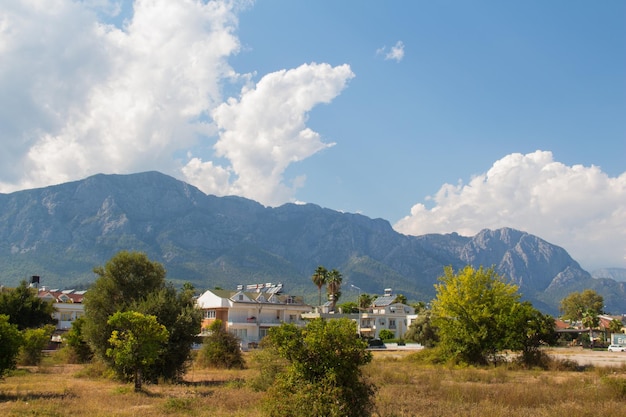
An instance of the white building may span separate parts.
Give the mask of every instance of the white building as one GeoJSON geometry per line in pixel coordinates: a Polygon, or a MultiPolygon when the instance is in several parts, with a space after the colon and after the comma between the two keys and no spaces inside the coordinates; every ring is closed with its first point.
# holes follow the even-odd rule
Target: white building
{"type": "Polygon", "coordinates": [[[53,304],[55,310],[52,316],[57,320],[57,330],[66,331],[70,329],[74,320],[84,315],[84,308],[83,299],[86,291],[64,290],[62,291],[57,289],[49,290],[45,287],[38,289],[38,297],[53,304]]]}
{"type": "Polygon", "coordinates": [[[402,338],[413,320],[417,318],[414,308],[402,303],[395,302],[397,296],[392,294],[391,289],[386,289],[384,295],[375,299],[370,307],[364,308],[358,313],[345,314],[339,313],[330,313],[322,306],[322,312],[316,312],[303,315],[305,319],[323,318],[327,319],[347,317],[357,322],[357,330],[362,336],[375,339],[380,337],[380,331],[386,329],[393,332],[396,339],[402,338]]]}
{"type": "Polygon", "coordinates": [[[242,342],[243,348],[254,347],[267,335],[269,329],[285,323],[293,323],[299,325],[305,325],[300,315],[311,311],[311,307],[303,302],[303,298],[282,294],[282,284],[255,284],[244,287],[240,285],[236,291],[220,290],[207,290],[197,300],[197,305],[203,312],[202,332],[206,333],[210,325],[217,319],[222,321],[227,331],[237,336],[242,342]]]}

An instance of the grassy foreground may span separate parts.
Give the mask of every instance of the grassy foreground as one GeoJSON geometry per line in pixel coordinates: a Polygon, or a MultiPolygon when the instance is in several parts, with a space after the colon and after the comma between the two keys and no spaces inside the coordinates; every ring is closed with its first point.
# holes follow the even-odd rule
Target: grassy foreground
{"type": "MultiPolygon", "coordinates": [[[[626,404],[626,367],[614,368],[605,367],[574,371],[513,370],[502,367],[488,369],[437,367],[419,364],[406,356],[376,354],[372,363],[366,366],[365,373],[378,387],[375,417],[433,416],[462,416],[519,417],[525,416],[542,417],[584,416],[623,417],[626,404]]],[[[249,361],[249,368],[241,371],[208,370],[191,367],[183,384],[146,385],[143,393],[134,393],[132,384],[124,384],[108,379],[90,377],[90,367],[83,365],[54,364],[54,358],[47,358],[40,367],[21,368],[0,382],[0,416],[137,416],[147,417],[166,416],[260,416],[259,403],[264,394],[253,390],[247,382],[258,375],[258,369],[249,361]]]]}

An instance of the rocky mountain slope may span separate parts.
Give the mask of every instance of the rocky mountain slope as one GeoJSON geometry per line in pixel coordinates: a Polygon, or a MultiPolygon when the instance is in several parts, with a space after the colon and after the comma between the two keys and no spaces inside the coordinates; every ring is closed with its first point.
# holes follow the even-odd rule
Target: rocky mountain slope
{"type": "Polygon", "coordinates": [[[32,275],[41,275],[43,284],[58,287],[86,285],[94,280],[93,267],[104,263],[119,250],[139,250],[167,266],[168,278],[176,282],[190,281],[199,288],[223,287],[231,288],[238,284],[281,282],[293,293],[310,294],[312,303],[317,290],[309,278],[318,265],[339,269],[344,275],[344,299],[358,296],[351,284],[368,293],[381,293],[385,287],[404,294],[411,300],[429,301],[435,295],[433,286],[447,264],[459,269],[467,264],[490,266],[519,285],[523,296],[544,311],[556,313],[560,299],[572,291],[593,288],[605,296],[608,311],[626,312],[626,283],[606,278],[594,279],[562,249],[532,235],[512,229],[485,230],[470,238],[455,234],[412,237],[396,233],[386,220],[369,218],[358,214],[342,213],[311,204],[303,205],[288,204],[272,209],[243,198],[206,195],[192,186],[155,171],[132,175],[98,175],[76,182],[0,195],[0,284],[11,285],[32,275]]]}

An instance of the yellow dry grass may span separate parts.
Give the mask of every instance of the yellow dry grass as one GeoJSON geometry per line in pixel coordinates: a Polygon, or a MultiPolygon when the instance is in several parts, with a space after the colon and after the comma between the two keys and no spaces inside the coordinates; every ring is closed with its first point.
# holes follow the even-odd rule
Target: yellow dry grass
{"type": "MultiPolygon", "coordinates": [[[[376,353],[373,362],[365,367],[365,374],[378,386],[375,417],[442,416],[456,415],[469,416],[543,417],[584,416],[622,417],[626,404],[626,368],[596,368],[581,372],[565,371],[513,370],[503,367],[483,369],[423,365],[406,358],[406,354],[388,353],[376,353]]],[[[253,390],[246,382],[258,375],[258,369],[249,361],[250,368],[243,370],[231,371],[190,368],[183,384],[146,385],[143,393],[135,393],[132,384],[124,384],[109,379],[89,377],[84,365],[54,364],[49,357],[41,367],[21,368],[0,382],[0,416],[138,416],[146,417],[167,416],[260,416],[259,404],[264,394],[253,390]]]]}

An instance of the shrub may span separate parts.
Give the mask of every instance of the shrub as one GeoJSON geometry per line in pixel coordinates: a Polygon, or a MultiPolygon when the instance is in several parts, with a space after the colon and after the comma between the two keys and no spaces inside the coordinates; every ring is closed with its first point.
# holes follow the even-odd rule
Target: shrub
{"type": "Polygon", "coordinates": [[[210,367],[230,369],[237,368],[242,370],[245,366],[245,362],[240,347],[240,340],[235,336],[229,333],[223,328],[221,320],[215,320],[209,329],[210,333],[205,339],[198,358],[200,365],[210,367]]]}
{"type": "Polygon", "coordinates": [[[44,327],[36,329],[27,329],[23,331],[23,344],[20,350],[18,362],[22,365],[32,366],[40,364],[43,357],[43,351],[47,346],[56,326],[48,325],[44,327]]]}

